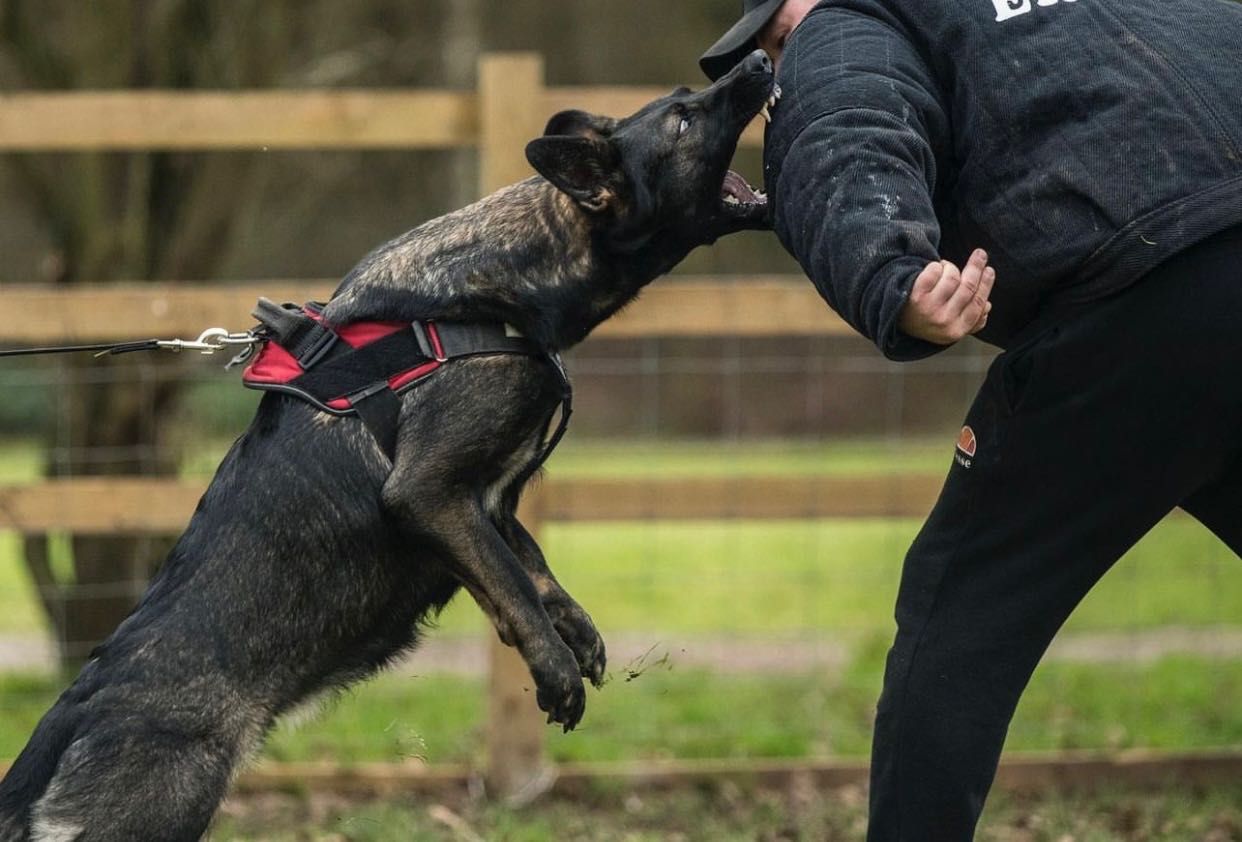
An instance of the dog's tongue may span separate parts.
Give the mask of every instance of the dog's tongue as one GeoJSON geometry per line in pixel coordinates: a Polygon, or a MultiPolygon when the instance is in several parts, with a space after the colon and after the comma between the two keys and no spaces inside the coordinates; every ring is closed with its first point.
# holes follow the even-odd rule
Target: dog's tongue
{"type": "Polygon", "coordinates": [[[722,196],[727,197],[731,196],[740,203],[752,204],[762,201],[761,197],[753,190],[743,177],[734,171],[728,170],[725,176],[722,188],[722,196]]]}

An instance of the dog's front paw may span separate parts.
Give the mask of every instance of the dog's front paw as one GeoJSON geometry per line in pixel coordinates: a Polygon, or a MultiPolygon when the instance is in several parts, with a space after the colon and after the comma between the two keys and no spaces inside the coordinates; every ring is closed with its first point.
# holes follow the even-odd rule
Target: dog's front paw
{"type": "Polygon", "coordinates": [[[561,645],[557,650],[546,657],[527,661],[536,685],[536,697],[539,708],[548,714],[548,723],[562,723],[566,732],[573,730],[581,719],[585,709],[586,693],[576,658],[567,646],[561,645]]]}
{"type": "Polygon", "coordinates": [[[559,599],[544,604],[558,634],[574,654],[582,676],[589,679],[597,688],[602,685],[606,664],[606,651],[604,642],[590,617],[583,608],[571,599],[559,599]]]}

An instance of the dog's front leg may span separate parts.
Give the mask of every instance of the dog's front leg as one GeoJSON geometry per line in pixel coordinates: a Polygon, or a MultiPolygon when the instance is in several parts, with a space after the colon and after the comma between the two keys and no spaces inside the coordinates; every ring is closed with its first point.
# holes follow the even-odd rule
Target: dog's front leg
{"type": "Polygon", "coordinates": [[[577,726],[585,709],[585,690],[575,654],[557,632],[533,582],[491,520],[475,500],[429,501],[425,495],[414,499],[401,493],[402,484],[390,481],[384,488],[384,505],[420,543],[428,544],[453,572],[492,620],[503,642],[516,647],[528,665],[536,685],[536,702],[549,716],[549,721],[562,723],[567,731],[577,726]]]}
{"type": "Polygon", "coordinates": [[[568,593],[555,578],[537,542],[514,516],[510,515],[498,522],[498,528],[534,584],[544,608],[550,617],[557,632],[574,653],[583,677],[589,678],[596,687],[602,686],[606,662],[605,644],[590,616],[568,593]]]}

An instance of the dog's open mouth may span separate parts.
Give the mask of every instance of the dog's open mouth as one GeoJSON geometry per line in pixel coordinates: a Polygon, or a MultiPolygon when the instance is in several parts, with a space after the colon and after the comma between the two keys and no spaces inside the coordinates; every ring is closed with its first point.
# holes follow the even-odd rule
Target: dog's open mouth
{"type": "Polygon", "coordinates": [[[721,190],[721,199],[726,206],[738,210],[750,210],[767,205],[767,197],[765,193],[752,187],[740,174],[732,170],[727,170],[721,190]]]}
{"type": "MultiPolygon", "coordinates": [[[[739,174],[732,170],[727,170],[721,189],[721,200],[726,211],[747,217],[758,216],[766,212],[768,201],[767,193],[752,186],[739,174]]],[[[781,97],[781,88],[773,80],[766,100],[754,116],[761,116],[766,123],[771,121],[770,109],[775,108],[781,97]]]]}
{"type": "Polygon", "coordinates": [[[764,119],[765,123],[770,123],[772,118],[770,110],[776,107],[781,97],[782,93],[780,86],[773,81],[771,92],[767,100],[758,113],[764,119]]]}

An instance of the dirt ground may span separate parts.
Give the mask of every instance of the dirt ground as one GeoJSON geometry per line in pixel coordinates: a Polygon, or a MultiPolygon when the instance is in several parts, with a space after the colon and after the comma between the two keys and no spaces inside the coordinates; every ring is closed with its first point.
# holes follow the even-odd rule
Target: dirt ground
{"type": "MultiPolygon", "coordinates": [[[[865,836],[866,794],[859,786],[821,792],[796,785],[785,791],[753,790],[729,784],[660,792],[605,789],[574,799],[551,798],[517,811],[469,798],[409,798],[375,802],[361,802],[326,796],[265,795],[232,800],[225,805],[211,840],[441,840],[457,842],[562,840],[600,842],[726,842],[730,840],[860,842],[865,836]]],[[[982,842],[1242,842],[1242,784],[1233,788],[1151,792],[1117,791],[1036,796],[994,795],[976,837],[982,842]]]]}

